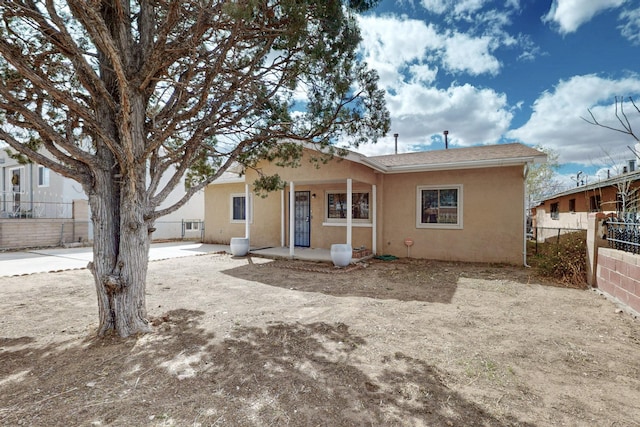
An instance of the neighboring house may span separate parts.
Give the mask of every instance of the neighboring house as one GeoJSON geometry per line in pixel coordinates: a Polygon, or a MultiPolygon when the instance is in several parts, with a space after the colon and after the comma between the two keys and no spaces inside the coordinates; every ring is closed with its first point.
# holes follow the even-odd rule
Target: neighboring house
{"type": "MultiPolygon", "coordinates": [[[[203,235],[204,203],[204,191],[199,191],[192,196],[185,204],[175,211],[158,219],[155,224],[156,229],[151,237],[155,240],[181,238],[195,240],[201,240],[203,235]]],[[[180,199],[184,194],[185,189],[184,184],[184,179],[183,177],[177,187],[172,191],[164,202],[160,205],[159,209],[172,205],[180,199]]],[[[165,174],[159,188],[164,186],[168,180],[168,175],[165,174]]],[[[174,169],[170,167],[169,172],[173,173],[174,169]]]]}
{"type": "Polygon", "coordinates": [[[72,201],[77,200],[86,200],[87,197],[78,183],[63,177],[43,166],[33,163],[21,164],[13,158],[9,157],[5,150],[0,150],[0,186],[1,190],[0,199],[0,218],[71,218],[72,201]]]}
{"type": "MultiPolygon", "coordinates": [[[[317,168],[304,159],[299,168],[282,168],[266,162],[259,166],[265,174],[278,174],[288,184],[284,191],[274,192],[263,198],[248,191],[257,177],[256,171],[247,170],[245,175],[228,173],[207,187],[205,194],[205,242],[228,243],[232,237],[242,237],[248,232],[252,247],[290,247],[290,255],[296,247],[330,248],[333,243],[349,243],[355,248],[365,247],[379,254],[459,261],[522,263],[525,247],[525,178],[528,164],[547,160],[544,153],[517,143],[507,144],[369,157],[351,152],[343,159],[337,158],[317,168]],[[245,220],[247,194],[249,206],[248,226],[245,220]]],[[[304,158],[310,157],[307,149],[304,158]]]]}
{"type": "Polygon", "coordinates": [[[5,150],[0,150],[0,248],[15,248],[49,246],[91,241],[91,231],[88,204],[80,185],[59,175],[54,173],[44,166],[32,163],[21,164],[6,154],[5,150]]]}
{"type": "MultiPolygon", "coordinates": [[[[77,218],[73,211],[75,201],[88,201],[87,196],[79,183],[58,174],[41,165],[34,163],[21,164],[9,156],[4,149],[0,149],[0,189],[0,219],[68,219],[75,217],[75,221],[84,221],[88,229],[82,237],[82,241],[91,241],[93,236],[88,209],[83,208],[84,218],[77,218]]],[[[159,219],[156,223],[156,230],[152,236],[154,240],[183,238],[201,240],[204,214],[204,192],[198,192],[186,204],[174,212],[159,219]]],[[[179,200],[184,194],[184,178],[160,207],[161,209],[179,200]]],[[[0,228],[0,247],[2,247],[2,230],[0,228]]],[[[161,185],[169,179],[164,176],[161,185]]],[[[46,245],[52,244],[48,240],[46,245]]]]}
{"type": "Polygon", "coordinates": [[[640,171],[635,170],[635,162],[630,162],[629,167],[625,168],[626,172],[608,179],[577,187],[551,196],[532,209],[533,227],[539,241],[557,235],[559,231],[564,232],[587,229],[589,212],[600,212],[606,214],[618,214],[623,211],[632,212],[637,212],[640,207],[640,171]]]}

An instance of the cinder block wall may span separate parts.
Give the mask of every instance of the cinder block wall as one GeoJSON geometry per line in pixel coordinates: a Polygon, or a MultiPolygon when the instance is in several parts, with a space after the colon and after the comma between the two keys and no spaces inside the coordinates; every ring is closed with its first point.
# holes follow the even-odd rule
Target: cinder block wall
{"type": "Polygon", "coordinates": [[[608,248],[599,248],[597,260],[597,287],[602,291],[610,295],[636,312],[640,313],[640,255],[625,252],[608,248]]]}
{"type": "Polygon", "coordinates": [[[0,248],[10,249],[32,247],[58,246],[65,243],[86,242],[88,238],[88,221],[77,222],[72,219],[6,219],[0,221],[0,248]]]}
{"type": "Polygon", "coordinates": [[[70,243],[87,242],[89,238],[89,212],[87,200],[75,200],[73,207],[73,218],[58,219],[44,218],[28,218],[0,219],[0,249],[13,249],[35,247],[57,246],[70,243]]]}

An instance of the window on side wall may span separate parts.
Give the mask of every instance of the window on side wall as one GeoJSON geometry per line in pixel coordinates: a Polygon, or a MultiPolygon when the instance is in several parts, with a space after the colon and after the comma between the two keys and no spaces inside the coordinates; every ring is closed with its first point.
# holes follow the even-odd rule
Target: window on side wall
{"type": "Polygon", "coordinates": [[[575,213],[576,209],[575,205],[576,201],[576,199],[570,199],[569,202],[569,212],[574,213],[575,213]]]}
{"type": "MultiPolygon", "coordinates": [[[[327,222],[345,222],[348,213],[347,200],[347,196],[346,192],[326,192],[326,218],[327,222]]],[[[369,192],[352,192],[352,219],[357,222],[370,222],[369,196],[369,192]]]]}
{"type": "MultiPolygon", "coordinates": [[[[231,207],[230,218],[232,223],[236,223],[245,222],[246,216],[246,198],[245,194],[231,194],[231,207]]],[[[249,220],[252,221],[251,197],[249,199],[249,220]]]]}
{"type": "Polygon", "coordinates": [[[416,228],[425,228],[463,229],[463,189],[462,185],[449,185],[445,186],[417,186],[417,197],[416,228]]]}
{"type": "Polygon", "coordinates": [[[200,226],[200,222],[199,221],[191,220],[189,221],[185,221],[185,230],[188,231],[195,231],[199,230],[200,226]]]}
{"type": "Polygon", "coordinates": [[[50,183],[50,171],[47,167],[39,165],[38,168],[38,187],[49,187],[50,183]]]}
{"type": "Polygon", "coordinates": [[[550,208],[551,219],[558,220],[559,218],[559,203],[555,202],[557,203],[551,203],[550,208]]]}

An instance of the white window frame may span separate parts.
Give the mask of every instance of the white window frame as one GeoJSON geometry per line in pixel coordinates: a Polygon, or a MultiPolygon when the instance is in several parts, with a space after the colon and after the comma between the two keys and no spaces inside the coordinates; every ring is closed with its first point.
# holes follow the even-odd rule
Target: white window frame
{"type": "Polygon", "coordinates": [[[463,192],[463,184],[444,184],[442,185],[419,185],[416,189],[416,228],[433,229],[463,229],[463,199],[464,201],[463,192]],[[422,190],[457,190],[457,223],[422,223],[422,190]]]}
{"type": "MultiPolygon", "coordinates": [[[[233,214],[233,200],[237,197],[246,198],[246,193],[234,193],[230,195],[230,222],[233,223],[244,224],[246,220],[242,219],[238,220],[239,219],[234,219],[233,214]]],[[[253,224],[253,197],[251,193],[249,196],[249,222],[253,224]]]]}
{"type": "MultiPolygon", "coordinates": [[[[346,194],[347,190],[326,190],[324,197],[324,219],[323,226],[346,226],[347,220],[346,218],[329,218],[328,214],[329,200],[329,194],[346,194]]],[[[351,194],[368,194],[369,202],[368,214],[369,218],[367,219],[360,219],[352,218],[353,227],[364,227],[371,226],[372,222],[372,210],[371,191],[355,190],[351,194]]]]}
{"type": "Polygon", "coordinates": [[[199,231],[200,229],[200,221],[198,220],[186,220],[184,221],[185,225],[185,231],[199,231]]]}
{"type": "Polygon", "coordinates": [[[44,188],[45,187],[49,187],[50,185],[50,169],[42,165],[38,165],[38,187],[44,188]],[[41,180],[41,176],[42,178],[42,183],[41,180]]]}

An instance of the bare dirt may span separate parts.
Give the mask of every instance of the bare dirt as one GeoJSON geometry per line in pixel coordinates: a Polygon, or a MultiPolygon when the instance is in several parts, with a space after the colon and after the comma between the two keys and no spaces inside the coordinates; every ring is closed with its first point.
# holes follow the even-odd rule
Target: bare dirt
{"type": "Polygon", "coordinates": [[[562,288],[543,283],[528,268],[406,260],[369,262],[367,266],[346,271],[323,264],[211,255],[151,262],[147,288],[147,305],[154,333],[127,339],[94,337],[98,312],[90,272],[81,270],[0,279],[0,425],[57,426],[411,426],[632,426],[640,424],[640,322],[594,291],[562,288]]]}

